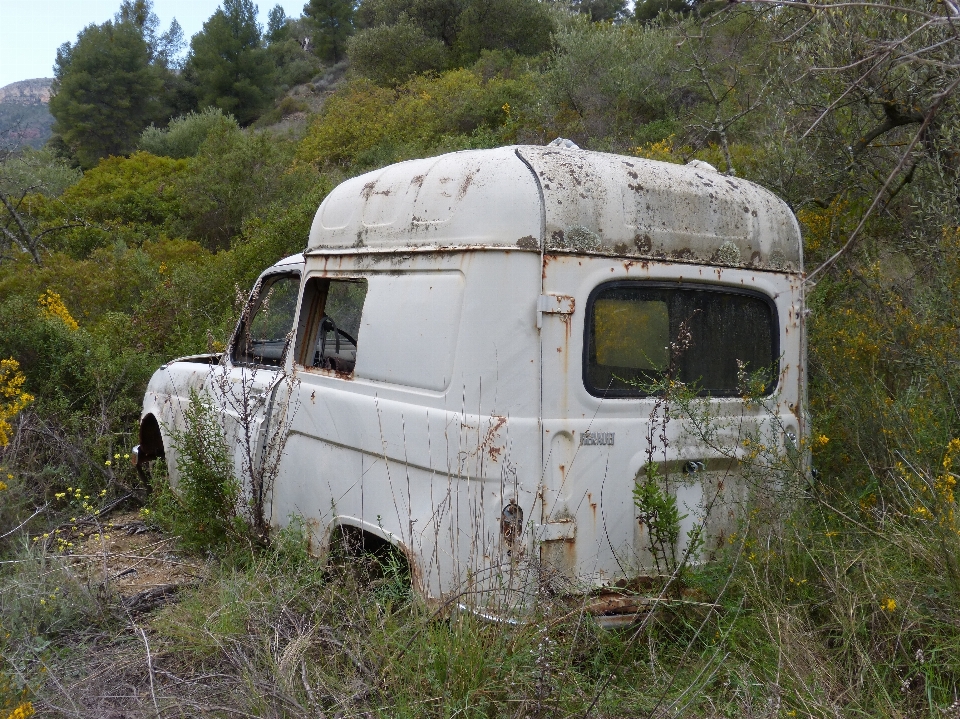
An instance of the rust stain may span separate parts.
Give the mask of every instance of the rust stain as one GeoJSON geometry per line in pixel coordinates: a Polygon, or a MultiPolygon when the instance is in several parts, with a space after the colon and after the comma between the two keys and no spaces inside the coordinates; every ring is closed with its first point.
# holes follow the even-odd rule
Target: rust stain
{"type": "Polygon", "coordinates": [[[634,244],[637,250],[641,254],[650,254],[652,250],[652,239],[649,234],[645,234],[641,235],[637,234],[634,238],[634,244]]]}
{"type": "Polygon", "coordinates": [[[498,415],[490,415],[490,424],[478,448],[478,452],[486,452],[490,459],[495,462],[499,461],[500,454],[504,451],[504,447],[495,443],[495,436],[505,424],[507,420],[506,416],[498,415]]]}
{"type": "MultiPolygon", "coordinates": [[[[354,379],[353,373],[339,370],[319,368],[315,367],[304,367],[300,366],[299,371],[305,371],[314,374],[333,377],[340,379],[351,381],[354,379]]],[[[313,401],[314,397],[312,393],[310,400],[313,401]]]]}
{"type": "Polygon", "coordinates": [[[465,177],[459,188],[458,193],[458,200],[462,200],[469,188],[472,182],[475,175],[477,174],[478,170],[475,170],[468,173],[465,177]]]}

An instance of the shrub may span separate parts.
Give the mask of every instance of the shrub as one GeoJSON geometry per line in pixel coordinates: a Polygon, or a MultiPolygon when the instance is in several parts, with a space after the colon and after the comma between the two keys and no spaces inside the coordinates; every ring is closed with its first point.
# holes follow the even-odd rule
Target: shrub
{"type": "Polygon", "coordinates": [[[454,70],[436,76],[428,75],[416,76],[394,91],[380,87],[367,80],[354,81],[328,99],[323,111],[311,127],[297,151],[300,158],[319,165],[356,163],[365,165],[390,162],[412,156],[422,156],[443,145],[473,146],[470,142],[450,142],[450,138],[488,132],[487,145],[499,144],[512,138],[524,107],[532,105],[536,92],[532,76],[507,78],[497,75],[487,80],[473,70],[454,70]]]}
{"type": "Polygon", "coordinates": [[[232,239],[239,234],[244,220],[281,198],[291,202],[306,193],[316,181],[316,173],[308,165],[291,166],[294,145],[268,133],[238,132],[218,128],[210,134],[177,187],[180,203],[178,229],[210,249],[221,249],[229,246],[232,239]]]}
{"type": "Polygon", "coordinates": [[[624,142],[641,126],[647,123],[673,119],[674,112],[669,105],[668,95],[681,81],[671,64],[676,38],[674,30],[656,27],[645,28],[630,24],[618,26],[590,23],[583,15],[566,20],[555,36],[557,50],[544,77],[548,101],[555,112],[559,133],[581,142],[624,142]]]}
{"type": "Polygon", "coordinates": [[[348,40],[348,55],[355,71],[379,85],[394,86],[406,81],[411,75],[428,71],[440,71],[446,66],[448,59],[448,49],[441,40],[427,36],[423,29],[404,16],[398,24],[377,26],[357,33],[348,40]]]}
{"type": "Polygon", "coordinates": [[[217,413],[205,398],[191,389],[189,404],[184,414],[185,421],[183,429],[173,434],[173,447],[175,451],[179,481],[175,490],[161,477],[154,501],[155,516],[162,525],[179,535],[187,546],[196,549],[210,549],[222,547],[247,535],[246,524],[239,510],[241,499],[241,485],[234,475],[233,463],[217,413]]]}
{"type": "Polygon", "coordinates": [[[200,112],[192,112],[173,119],[165,129],[152,125],[143,131],[138,144],[139,148],[154,155],[180,159],[195,156],[203,143],[213,131],[227,132],[240,129],[234,117],[215,107],[208,107],[200,112]]]}

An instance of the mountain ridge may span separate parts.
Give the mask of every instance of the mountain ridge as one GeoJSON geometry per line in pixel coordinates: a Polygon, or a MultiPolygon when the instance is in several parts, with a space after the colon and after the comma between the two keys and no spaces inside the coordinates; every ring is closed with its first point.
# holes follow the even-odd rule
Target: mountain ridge
{"type": "Polygon", "coordinates": [[[54,78],[32,78],[11,83],[0,88],[0,103],[25,105],[48,104],[51,96],[51,86],[54,78]]]}
{"type": "Polygon", "coordinates": [[[11,149],[27,146],[40,149],[52,135],[53,118],[49,111],[49,103],[53,78],[34,78],[16,82],[0,87],[0,146],[11,149]]]}

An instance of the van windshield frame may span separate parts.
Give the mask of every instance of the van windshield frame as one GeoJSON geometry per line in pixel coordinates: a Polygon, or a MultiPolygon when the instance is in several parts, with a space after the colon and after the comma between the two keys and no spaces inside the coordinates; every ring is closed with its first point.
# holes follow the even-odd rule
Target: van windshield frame
{"type": "MultiPolygon", "coordinates": [[[[669,321],[668,344],[676,341],[677,317],[667,317],[666,300],[673,293],[685,293],[693,304],[691,295],[700,294],[699,301],[707,300],[712,295],[725,295],[745,299],[747,305],[758,300],[768,309],[769,327],[753,325],[762,331],[768,331],[769,346],[770,354],[763,366],[751,366],[748,371],[768,371],[769,378],[763,389],[762,395],[769,396],[778,388],[781,363],[779,315],[775,303],[769,295],[752,289],[702,283],[635,280],[614,280],[595,286],[588,297],[584,325],[582,363],[582,381],[587,392],[595,397],[610,398],[640,399],[658,396],[659,393],[648,391],[645,385],[654,385],[666,375],[663,369],[656,366],[669,354],[669,349],[657,348],[652,357],[641,359],[634,367],[647,363],[651,366],[635,370],[636,375],[645,374],[645,378],[633,386],[623,386],[635,378],[623,378],[614,371],[610,371],[611,379],[607,386],[599,386],[596,381],[598,372],[597,349],[594,333],[596,301],[621,290],[626,292],[621,294],[650,292],[650,300],[635,301],[635,305],[650,303],[647,322],[655,327],[669,321]]],[[[699,377],[687,377],[682,366],[676,370],[677,379],[697,388],[697,395],[718,398],[735,398],[743,395],[738,387],[729,385],[709,388],[702,387],[699,377]]],[[[686,352],[698,352],[698,347],[692,346],[686,352]]],[[[607,348],[606,353],[621,351],[607,348]]],[[[699,329],[693,326],[694,336],[699,329]]]]}

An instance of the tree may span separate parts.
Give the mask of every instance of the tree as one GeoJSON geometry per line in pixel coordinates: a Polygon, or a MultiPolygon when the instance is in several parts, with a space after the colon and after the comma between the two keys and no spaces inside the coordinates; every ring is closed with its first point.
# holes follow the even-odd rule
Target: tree
{"type": "Polygon", "coordinates": [[[504,50],[523,55],[535,55],[550,49],[550,37],[555,28],[549,7],[538,0],[471,0],[458,19],[458,33],[454,48],[460,62],[465,65],[476,61],[484,49],[504,50]]]}
{"type": "Polygon", "coordinates": [[[274,66],[263,42],[260,28],[256,20],[257,8],[250,0],[224,0],[223,7],[217,10],[205,23],[201,32],[193,37],[185,71],[192,85],[200,107],[213,106],[234,115],[241,124],[246,125],[254,121],[273,98],[274,66]]]}
{"type": "Polygon", "coordinates": [[[355,5],[354,0],[310,0],[304,7],[304,14],[313,31],[313,50],[316,55],[327,62],[338,63],[346,56],[348,38],[354,33],[354,21],[355,5]]]}
{"type": "Polygon", "coordinates": [[[67,187],[76,182],[80,175],[78,170],[68,167],[48,150],[17,153],[0,148],[0,262],[16,251],[28,254],[36,264],[40,265],[44,238],[52,233],[82,225],[83,221],[60,218],[52,223],[39,222],[29,211],[40,195],[54,197],[62,193],[67,187]]]}
{"type": "Polygon", "coordinates": [[[499,50],[509,55],[534,56],[549,49],[557,13],[541,0],[362,0],[356,12],[356,24],[361,30],[350,42],[349,56],[361,73],[378,82],[393,84],[405,81],[409,74],[428,70],[441,71],[450,67],[467,66],[477,61],[484,50],[499,50]]]}
{"type": "Polygon", "coordinates": [[[171,21],[170,26],[166,32],[158,35],[159,19],[153,11],[153,0],[122,0],[120,9],[115,15],[115,23],[128,23],[138,28],[149,48],[151,56],[151,61],[166,67],[175,67],[177,63],[177,57],[184,47],[183,32],[181,27],[175,18],[171,21]]]}
{"type": "Polygon", "coordinates": [[[623,19],[627,12],[627,5],[626,0],[575,0],[572,4],[573,9],[590,17],[592,22],[615,22],[623,19]]]}
{"type": "Polygon", "coordinates": [[[411,75],[432,70],[437,71],[443,69],[447,62],[449,51],[441,40],[427,36],[421,27],[402,17],[400,22],[390,25],[382,25],[364,30],[352,37],[348,46],[351,63],[356,70],[379,85],[398,85],[406,81],[411,75]]]}
{"type": "Polygon", "coordinates": [[[49,106],[55,119],[54,130],[84,168],[92,167],[104,156],[125,154],[133,150],[142,129],[163,116],[163,78],[157,67],[151,66],[151,51],[139,28],[130,22],[108,22],[101,25],[90,25],[79,34],[75,44],[65,43],[57,52],[53,93],[49,106]]]}
{"type": "Polygon", "coordinates": [[[268,12],[268,24],[266,36],[267,41],[272,44],[285,40],[288,37],[287,18],[284,8],[278,4],[268,12]]]}

